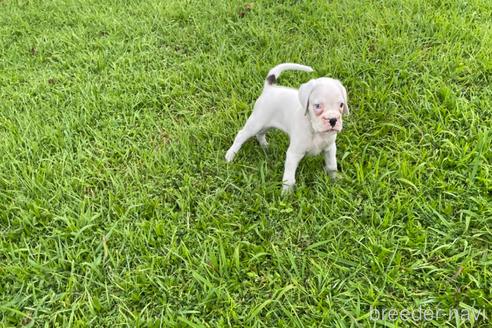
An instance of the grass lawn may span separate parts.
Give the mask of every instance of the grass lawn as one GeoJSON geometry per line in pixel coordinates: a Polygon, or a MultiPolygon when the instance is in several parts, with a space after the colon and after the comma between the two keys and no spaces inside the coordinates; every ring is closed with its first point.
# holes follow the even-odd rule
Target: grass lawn
{"type": "Polygon", "coordinates": [[[354,327],[385,326],[490,327],[492,312],[492,0],[262,1],[106,0],[2,1],[0,7],[0,326],[44,326],[283,327],[354,327]],[[296,191],[284,198],[280,192],[287,137],[278,131],[269,133],[270,150],[264,152],[255,140],[248,141],[231,164],[226,164],[223,156],[249,114],[269,69],[282,61],[312,65],[316,73],[285,72],[279,84],[296,87],[314,77],[328,76],[339,78],[348,89],[351,111],[337,140],[340,177],[335,184],[323,173],[323,157],[304,158],[298,170],[296,191]],[[446,316],[425,321],[421,318],[375,320],[374,311],[415,309],[446,310],[446,316]],[[460,315],[447,316],[449,310],[458,310],[460,315]]]}

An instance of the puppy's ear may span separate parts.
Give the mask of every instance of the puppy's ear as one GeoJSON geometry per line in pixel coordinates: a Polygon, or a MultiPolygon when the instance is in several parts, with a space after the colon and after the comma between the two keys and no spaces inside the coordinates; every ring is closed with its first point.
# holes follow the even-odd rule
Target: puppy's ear
{"type": "Polygon", "coordinates": [[[316,80],[312,79],[306,83],[302,84],[299,89],[299,100],[302,107],[305,112],[305,114],[307,114],[308,108],[309,97],[314,88],[316,84],[316,80]]]}
{"type": "Polygon", "coordinates": [[[348,97],[347,92],[345,88],[340,81],[337,81],[341,90],[344,99],[343,108],[343,114],[348,115],[350,112],[348,105],[348,97]]]}

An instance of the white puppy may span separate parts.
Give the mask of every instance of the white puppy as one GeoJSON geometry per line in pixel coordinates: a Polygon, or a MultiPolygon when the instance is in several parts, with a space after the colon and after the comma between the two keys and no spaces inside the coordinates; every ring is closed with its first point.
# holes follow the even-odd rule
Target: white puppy
{"type": "Polygon", "coordinates": [[[299,70],[309,72],[314,71],[311,67],[297,64],[285,63],[277,66],[270,70],[267,76],[262,93],[255,103],[254,109],[243,128],[238,132],[233,144],[227,152],[225,156],[227,162],[231,162],[245,141],[255,135],[262,147],[268,146],[265,136],[266,131],[271,128],[278,128],[289,135],[290,143],[287,151],[283,179],[283,191],[288,191],[292,189],[295,183],[295,175],[299,162],[306,154],[317,155],[323,151],[325,155],[325,169],[334,180],[336,176],[337,167],[336,158],[336,146],[335,142],[337,134],[342,128],[342,114],[348,114],[347,93],[340,81],[329,78],[323,78],[313,79],[302,85],[298,90],[291,88],[273,85],[283,70],[299,70]]]}

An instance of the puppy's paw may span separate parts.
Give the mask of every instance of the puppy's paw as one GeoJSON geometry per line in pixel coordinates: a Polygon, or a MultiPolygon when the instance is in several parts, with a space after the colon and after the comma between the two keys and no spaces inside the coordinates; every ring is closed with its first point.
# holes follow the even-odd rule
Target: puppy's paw
{"type": "Polygon", "coordinates": [[[265,135],[257,135],[257,140],[261,147],[261,148],[265,150],[268,149],[269,144],[268,143],[265,135]]]}
{"type": "Polygon", "coordinates": [[[282,195],[286,195],[292,193],[294,190],[294,184],[283,184],[282,187],[282,192],[281,190],[282,195]]]}
{"type": "Polygon", "coordinates": [[[229,149],[226,154],[225,157],[226,162],[231,162],[234,158],[235,156],[235,152],[233,150],[229,149]]]}
{"type": "Polygon", "coordinates": [[[325,169],[325,172],[329,175],[330,179],[334,182],[336,181],[338,177],[337,176],[337,170],[331,170],[325,169]]]}
{"type": "Polygon", "coordinates": [[[264,143],[260,143],[261,148],[266,151],[267,150],[269,149],[269,143],[265,141],[264,143]]]}

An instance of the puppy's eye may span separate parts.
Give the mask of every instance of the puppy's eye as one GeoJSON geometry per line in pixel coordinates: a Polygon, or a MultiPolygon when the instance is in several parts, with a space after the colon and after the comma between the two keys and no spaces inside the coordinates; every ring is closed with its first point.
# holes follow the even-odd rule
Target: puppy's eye
{"type": "Polygon", "coordinates": [[[344,104],[343,102],[341,103],[340,104],[340,108],[343,108],[344,104]]]}
{"type": "Polygon", "coordinates": [[[314,104],[314,112],[318,115],[320,115],[321,114],[323,110],[322,109],[321,104],[314,104]]]}
{"type": "Polygon", "coordinates": [[[320,109],[321,107],[321,105],[319,104],[314,104],[314,108],[316,109],[320,109]]]}

